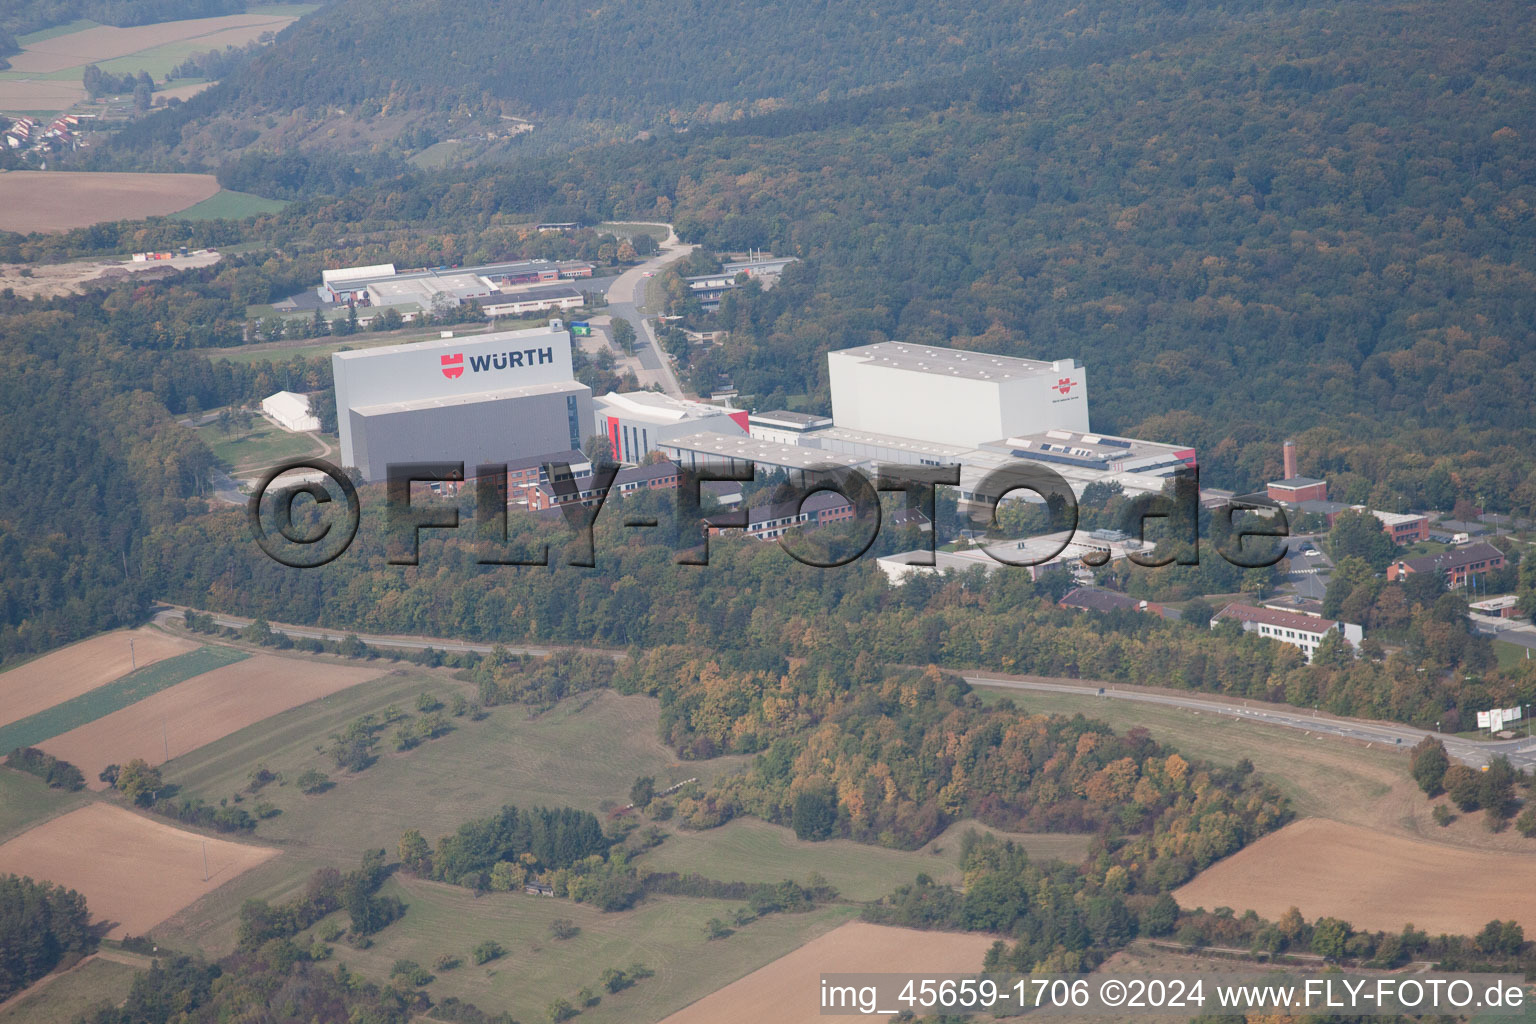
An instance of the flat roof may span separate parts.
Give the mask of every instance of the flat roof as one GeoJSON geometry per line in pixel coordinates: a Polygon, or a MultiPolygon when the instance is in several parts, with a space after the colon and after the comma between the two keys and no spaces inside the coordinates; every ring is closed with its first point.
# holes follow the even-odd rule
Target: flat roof
{"type": "Polygon", "coordinates": [[[1002,380],[1023,378],[1050,372],[1063,372],[1080,367],[1075,359],[1044,361],[997,355],[949,348],[890,341],[828,352],[828,356],[854,360],[907,371],[983,380],[1002,380]]]}
{"type": "Polygon", "coordinates": [[[743,411],[726,406],[711,405],[702,402],[680,399],[658,392],[641,391],[625,393],[611,392],[595,399],[600,410],[610,410],[655,422],[673,423],[743,411]]]}
{"type": "Polygon", "coordinates": [[[1326,483],[1325,480],[1301,476],[1271,482],[1267,486],[1289,489],[1297,489],[1326,483]]]}
{"type": "Polygon", "coordinates": [[[394,264],[387,264],[333,269],[322,272],[322,282],[327,284],[341,282],[360,284],[391,278],[395,279],[420,281],[449,276],[464,275],[494,277],[525,273],[535,270],[593,267],[590,262],[577,260],[557,261],[534,259],[459,267],[423,268],[402,272],[397,271],[394,264]]]}
{"type": "Polygon", "coordinates": [[[718,457],[804,470],[831,467],[852,469],[866,466],[869,460],[844,455],[815,448],[764,441],[747,436],[722,434],[714,432],[701,432],[660,442],[660,448],[695,452],[718,457]]]}
{"type": "Polygon", "coordinates": [[[576,288],[565,285],[546,285],[512,292],[494,291],[486,297],[485,305],[504,305],[530,301],[542,301],[557,298],[580,298],[582,293],[576,288]]]}
{"type": "Polygon", "coordinates": [[[397,272],[393,263],[385,264],[333,269],[322,272],[322,283],[327,283],[363,281],[391,276],[397,272]]]}
{"type": "Polygon", "coordinates": [[[566,333],[564,327],[557,331],[546,326],[476,334],[468,334],[397,345],[340,351],[333,354],[331,358],[352,361],[405,353],[460,349],[469,344],[479,344],[490,341],[517,341],[530,340],[536,337],[564,337],[566,333]]]}
{"type": "Polygon", "coordinates": [[[851,444],[860,444],[894,449],[939,457],[957,458],[974,449],[968,447],[942,444],[893,435],[834,426],[814,432],[809,440],[814,443],[821,439],[831,439],[851,444]]]}
{"type": "Polygon", "coordinates": [[[354,407],[351,411],[364,416],[383,415],[429,409],[465,406],[518,398],[557,394],[586,389],[586,385],[573,381],[542,383],[460,395],[426,398],[354,407]]]}
{"type": "Polygon", "coordinates": [[[1041,453],[1085,459],[1120,460],[1165,454],[1172,456],[1192,450],[1192,446],[1165,443],[1100,433],[1052,429],[1043,432],[1013,436],[984,444],[985,448],[1001,449],[1032,454],[1041,453]]]}
{"type": "Polygon", "coordinates": [[[749,422],[795,429],[806,429],[814,426],[831,424],[833,420],[828,416],[800,413],[782,410],[749,413],[749,422]]]}

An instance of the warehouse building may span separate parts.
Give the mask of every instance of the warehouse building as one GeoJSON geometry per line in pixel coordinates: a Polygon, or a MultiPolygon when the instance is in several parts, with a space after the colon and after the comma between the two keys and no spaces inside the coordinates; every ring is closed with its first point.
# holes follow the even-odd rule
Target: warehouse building
{"type": "Polygon", "coordinates": [[[261,406],[262,412],[282,429],[291,432],[302,432],[319,430],[321,425],[317,417],[312,414],[308,396],[287,391],[280,391],[262,400],[261,406]]]}
{"type": "Polygon", "coordinates": [[[596,432],[608,436],[615,458],[622,463],[639,464],[667,440],[707,431],[726,436],[747,436],[748,416],[744,410],[677,398],[655,392],[609,393],[594,400],[596,432]]]}
{"type": "Polygon", "coordinates": [[[343,465],[356,467],[369,482],[385,479],[390,463],[433,461],[465,462],[468,474],[478,465],[504,463],[543,453],[579,449],[593,415],[590,389],[573,379],[570,336],[560,320],[552,320],[547,327],[335,353],[332,357],[343,465]]]}
{"type": "Polygon", "coordinates": [[[509,293],[516,294],[519,286],[551,285],[562,280],[592,277],[593,264],[578,261],[554,262],[543,260],[525,260],[458,268],[441,267],[401,272],[392,264],[386,264],[326,270],[316,294],[323,302],[397,308],[403,311],[430,310],[435,303],[456,305],[465,301],[491,299],[509,293]]]}
{"type": "Polygon", "coordinates": [[[1048,362],[897,342],[880,343],[827,353],[834,421],[840,428],[969,448],[997,438],[1061,429],[1089,432],[1086,370],[1072,358],[1048,362]]]}
{"type": "Polygon", "coordinates": [[[748,436],[734,436],[704,432],[671,439],[659,445],[661,451],[683,468],[722,467],[732,471],[744,471],[750,466],[756,466],[758,480],[778,470],[795,480],[804,479],[806,474],[843,469],[871,470],[869,460],[797,445],[785,445],[756,440],[748,436]]]}

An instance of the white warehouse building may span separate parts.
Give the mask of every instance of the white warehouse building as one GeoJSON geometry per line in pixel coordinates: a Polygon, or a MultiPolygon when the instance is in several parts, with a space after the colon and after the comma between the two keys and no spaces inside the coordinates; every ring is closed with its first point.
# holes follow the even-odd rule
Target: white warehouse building
{"type": "Polygon", "coordinates": [[[261,406],[262,412],[282,429],[291,432],[302,432],[319,430],[321,425],[317,417],[312,414],[309,399],[306,395],[285,391],[280,391],[262,400],[261,406]]]}
{"type": "Polygon", "coordinates": [[[835,426],[850,431],[907,438],[936,444],[971,448],[1002,437],[1041,433],[1053,429],[1087,432],[1089,428],[1086,370],[1074,359],[1040,361],[892,341],[828,352],[828,366],[835,426]]]}
{"type": "Polygon", "coordinates": [[[553,320],[545,327],[334,353],[332,357],[343,465],[356,467],[367,481],[384,480],[390,463],[437,461],[463,462],[469,475],[477,465],[509,462],[530,456],[579,449],[593,420],[591,391],[573,378],[570,336],[561,320],[553,320]]]}

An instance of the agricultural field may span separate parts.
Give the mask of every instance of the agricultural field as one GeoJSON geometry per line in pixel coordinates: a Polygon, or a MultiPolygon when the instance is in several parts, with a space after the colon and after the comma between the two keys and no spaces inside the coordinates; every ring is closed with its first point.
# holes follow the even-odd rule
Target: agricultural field
{"type": "Polygon", "coordinates": [[[170,657],[197,649],[197,643],[148,628],[105,633],[50,653],[0,673],[0,726],[8,725],[88,692],[129,673],[135,666],[143,668],[170,657]]]}
{"type": "Polygon", "coordinates": [[[7,751],[22,746],[33,746],[123,709],[154,694],[200,675],[245,659],[246,653],[227,647],[206,646],[157,662],[70,699],[54,705],[0,729],[0,747],[7,751]]]}
{"type": "MultiPolygon", "coordinates": [[[[213,175],[203,174],[105,172],[67,172],[12,170],[0,174],[0,229],[25,234],[36,232],[56,233],[105,221],[134,220],[179,212],[213,196],[221,189],[213,175]]],[[[5,85],[0,79],[0,105],[4,105],[5,85]]]]}
{"type": "Polygon", "coordinates": [[[13,1000],[0,1011],[0,1024],[71,1024],[102,1002],[121,1002],[127,995],[134,976],[139,968],[98,955],[90,958],[66,973],[50,977],[13,1000]]]}
{"type": "MultiPolygon", "coordinates": [[[[284,201],[269,199],[247,193],[225,189],[210,197],[174,215],[174,219],[182,220],[242,219],[251,216],[278,212],[288,204],[284,201]]],[[[187,86],[185,90],[199,91],[206,86],[187,86]]],[[[167,92],[179,92],[183,90],[167,90],[167,92]]]]}
{"type": "MultiPolygon", "coordinates": [[[[382,734],[377,763],[357,775],[340,771],[323,749],[330,737],[364,714],[382,715],[391,705],[414,714],[416,697],[425,691],[446,702],[456,695],[473,696],[472,688],[439,671],[404,668],[385,677],[276,716],[171,762],[164,773],[187,793],[216,801],[246,789],[251,771],[261,764],[284,778],[261,789],[258,798],[283,812],[261,823],[257,837],[281,847],[285,855],[156,930],[157,937],[173,946],[218,954],[233,948],[235,914],[245,898],[281,899],[301,890],[310,872],[321,866],[352,866],[366,848],[385,848],[393,857],[401,832],[416,827],[433,841],[474,817],[493,813],[505,804],[579,807],[599,814],[607,800],[622,805],[635,776],[654,775],[660,787],[697,775],[707,781],[744,763],[741,757],[683,764],[657,739],[659,708],[654,700],[605,692],[570,699],[534,719],[519,706],[493,708],[483,721],[451,717],[454,731],[409,752],[395,752],[388,730],[382,734]],[[335,785],[313,796],[300,793],[292,781],[311,767],[327,773],[335,785]]],[[[411,914],[396,928],[413,929],[411,914]]]]}
{"type": "Polygon", "coordinates": [[[19,834],[41,821],[82,805],[89,797],[82,793],[70,793],[48,787],[44,781],[29,774],[14,770],[0,768],[0,843],[19,834]]]}
{"type": "MultiPolygon", "coordinates": [[[[250,8],[245,14],[185,20],[122,28],[80,21],[18,38],[24,51],[9,58],[11,69],[0,72],[0,111],[43,113],[65,111],[87,99],[82,82],[84,68],[92,63],[105,72],[118,75],[146,71],[157,83],[194,53],[248,44],[268,32],[278,33],[299,17],[317,8],[315,4],[286,4],[250,8]]],[[[159,95],[187,97],[189,90],[203,87],[206,83],[169,88],[159,95]]]]}
{"type": "Polygon", "coordinates": [[[0,846],[0,872],[19,874],[68,886],[83,893],[95,918],[106,925],[107,938],[142,934],[171,915],[276,854],[275,850],[200,836],[104,802],[94,802],[30,830],[0,846]]]}
{"type": "Polygon", "coordinates": [[[259,655],[200,674],[38,744],[47,752],[82,769],[91,788],[107,788],[96,776],[109,764],[141,758],[156,766],[288,709],[352,687],[382,675],[383,669],[348,667],[327,663],[259,655]]]}
{"type": "Polygon", "coordinates": [[[9,58],[12,72],[22,74],[54,73],[94,64],[112,73],[135,72],[142,68],[158,78],[192,53],[244,44],[269,31],[278,31],[297,18],[294,14],[250,13],[210,18],[190,19],[124,28],[80,22],[77,30],[63,33],[44,32],[21,38],[22,52],[9,58]],[[168,58],[174,51],[181,54],[170,66],[162,68],[147,63],[117,67],[112,62],[134,57],[152,61],[168,58]]]}
{"type": "Polygon", "coordinates": [[[983,933],[962,934],[886,927],[852,921],[820,937],[664,1019],[663,1024],[812,1024],[829,1018],[821,1016],[818,997],[821,973],[911,972],[956,973],[977,971],[996,936],[983,933]]]}
{"type": "Polygon", "coordinates": [[[261,826],[260,834],[290,849],[310,852],[322,863],[353,862],[368,846],[393,850],[403,830],[416,827],[433,841],[470,818],[495,812],[505,804],[567,806],[600,813],[604,801],[624,802],[636,776],[653,775],[659,788],[696,775],[707,781],[742,762],[741,757],[683,764],[658,739],[658,705],[653,699],[605,693],[569,699],[536,719],[520,706],[494,708],[483,721],[451,717],[454,732],[408,752],[395,752],[388,730],[381,734],[379,762],[361,773],[346,776],[318,746],[362,714],[381,715],[390,705],[414,715],[416,697],[425,691],[446,702],[455,694],[472,695],[471,688],[442,675],[408,667],[379,680],[278,716],[173,762],[167,776],[188,791],[214,800],[243,789],[250,771],[260,763],[290,780],[311,767],[329,773],[338,784],[326,793],[306,797],[291,785],[265,787],[259,796],[284,811],[261,826]]]}
{"type": "Polygon", "coordinates": [[[1505,853],[1475,852],[1385,835],[1378,831],[1319,818],[1294,822],[1207,869],[1173,894],[1182,907],[1230,907],[1240,913],[1251,908],[1272,921],[1295,905],[1307,919],[1335,915],[1360,929],[1397,931],[1409,923],[1432,934],[1474,934],[1492,919],[1515,920],[1528,928],[1536,928],[1536,859],[1505,853]]]}
{"type": "MultiPolygon", "coordinates": [[[[472,891],[402,877],[387,884],[383,892],[409,904],[406,919],[375,936],[375,945],[367,951],[337,950],[337,957],[362,974],[383,981],[396,959],[411,959],[429,967],[445,952],[465,958],[463,966],[443,972],[426,988],[436,1002],[453,995],[487,1009],[506,1010],[520,1021],[543,1021],[550,1002],[563,998],[578,1006],[577,991],[587,986],[602,994],[602,1003],[581,1013],[584,1024],[627,1024],[656,1020],[785,955],[857,916],[856,906],[829,906],[802,914],[775,914],[756,920],[720,941],[706,938],[706,922],[712,918],[727,919],[740,902],[675,897],[650,899],[631,911],[609,915],[572,901],[516,894],[489,894],[476,899],[472,891]],[[656,974],[617,994],[603,994],[599,979],[609,967],[625,969],[639,961],[656,974]],[[476,967],[468,953],[486,938],[505,947],[505,957],[476,967]],[[549,924],[558,917],[572,921],[581,931],[568,940],[553,939],[549,924]]],[[[969,970],[978,967],[990,938],[964,964],[969,970]]]]}
{"type": "Polygon", "coordinates": [[[215,456],[236,474],[251,473],[289,459],[320,455],[328,451],[328,446],[306,433],[296,433],[284,430],[258,414],[249,429],[236,429],[227,434],[215,421],[198,429],[215,456]]]}
{"type": "Polygon", "coordinates": [[[246,658],[244,653],[230,648],[208,646],[151,665],[0,729],[0,749],[8,751],[18,747],[33,746],[126,708],[154,694],[198,676],[246,658]]]}
{"type": "MultiPolygon", "coordinates": [[[[958,883],[961,879],[959,864],[961,839],[968,828],[996,832],[974,822],[959,822],[918,852],[908,852],[864,845],[848,840],[813,842],[796,839],[792,830],[755,819],[739,819],[705,832],[677,831],[659,847],[645,854],[640,864],[650,871],[702,874],[719,880],[757,882],[790,879],[804,880],[810,872],[819,873],[847,899],[869,902],[891,892],[897,886],[910,883],[918,873],[926,873],[939,882],[958,883]]],[[[997,833],[1022,844],[1034,858],[1079,861],[1087,854],[1088,836],[1032,835],[997,833]]]]}

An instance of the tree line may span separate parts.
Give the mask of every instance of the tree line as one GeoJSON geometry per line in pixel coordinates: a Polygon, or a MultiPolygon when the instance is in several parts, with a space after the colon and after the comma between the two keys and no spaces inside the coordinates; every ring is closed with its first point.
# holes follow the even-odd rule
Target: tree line
{"type": "Polygon", "coordinates": [[[0,1000],[28,986],[57,968],[75,962],[96,948],[97,942],[84,897],[76,891],[47,882],[40,883],[14,874],[0,875],[0,1000]]]}

